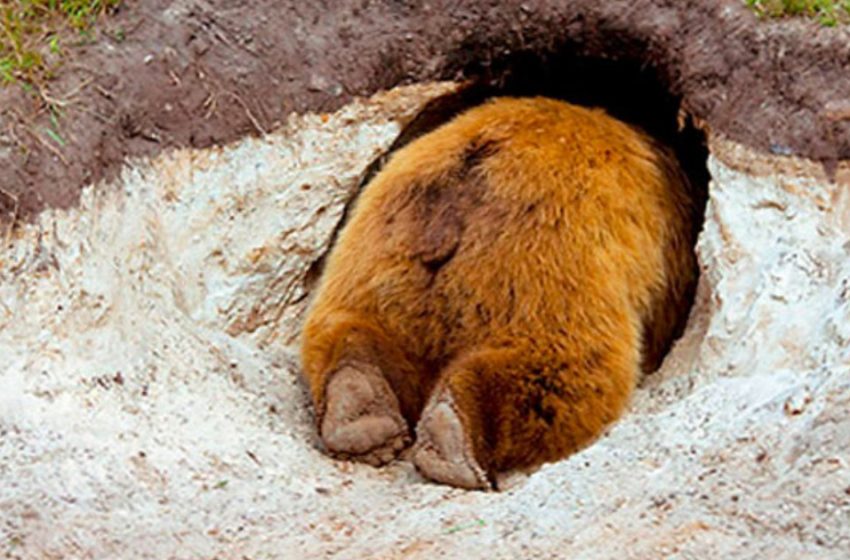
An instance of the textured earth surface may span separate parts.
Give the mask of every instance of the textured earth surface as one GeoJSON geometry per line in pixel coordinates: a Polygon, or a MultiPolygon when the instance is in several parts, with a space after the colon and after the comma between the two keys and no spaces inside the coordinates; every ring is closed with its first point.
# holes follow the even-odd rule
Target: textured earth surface
{"type": "MultiPolygon", "coordinates": [[[[350,100],[403,84],[434,80],[468,80],[480,86],[553,94],[563,85],[579,89],[601,73],[614,79],[591,97],[600,102],[600,94],[621,98],[639,95],[639,88],[622,76],[641,71],[680,99],[682,110],[716,132],[767,153],[807,156],[831,166],[850,154],[850,28],[825,28],[814,22],[792,20],[758,21],[742,0],[364,0],[306,2],[299,0],[125,0],[117,14],[101,23],[99,37],[73,49],[73,57],[41,91],[27,92],[18,87],[0,89],[0,221],[32,219],[42,208],[75,206],[85,185],[115,176],[128,158],[150,156],[175,147],[209,147],[275,129],[292,113],[334,111],[350,100]]],[[[63,44],[81,42],[76,36],[63,44]]]]}
{"type": "Polygon", "coordinates": [[[660,371],[644,379],[627,414],[592,446],[566,460],[548,466],[499,493],[468,492],[428,483],[404,460],[382,469],[333,460],[321,453],[295,355],[298,329],[319,262],[371,163],[386,150],[421,107],[453,86],[436,84],[403,88],[343,107],[335,113],[291,117],[278,131],[221,148],[176,150],[126,167],[112,183],[84,189],[78,208],[45,211],[29,225],[0,231],[6,238],[0,260],[0,554],[10,558],[432,558],[436,557],[539,558],[848,558],[850,544],[850,172],[840,165],[833,184],[816,163],[754,153],[716,135],[711,137],[709,202],[698,249],[703,275],[689,326],[660,371]]]}

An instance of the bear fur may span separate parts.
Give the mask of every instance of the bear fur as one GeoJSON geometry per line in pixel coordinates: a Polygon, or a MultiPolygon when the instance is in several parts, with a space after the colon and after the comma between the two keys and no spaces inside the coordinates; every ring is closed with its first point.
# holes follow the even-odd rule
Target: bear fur
{"type": "Polygon", "coordinates": [[[329,258],[305,324],[302,343],[303,372],[312,394],[320,436],[331,455],[379,465],[390,461],[413,442],[412,460],[427,478],[466,488],[492,488],[501,474],[558,460],[589,443],[623,412],[641,371],[652,371],[684,324],[698,271],[693,253],[695,206],[688,181],[672,154],[644,133],[599,111],[545,98],[498,98],[468,111],[396,152],[362,193],[329,258]]]}

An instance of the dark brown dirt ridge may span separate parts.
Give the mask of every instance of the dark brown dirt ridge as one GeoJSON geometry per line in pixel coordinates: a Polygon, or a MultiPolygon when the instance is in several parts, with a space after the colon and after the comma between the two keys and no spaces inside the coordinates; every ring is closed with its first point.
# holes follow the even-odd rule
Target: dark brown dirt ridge
{"type": "MultiPolygon", "coordinates": [[[[117,15],[105,22],[101,40],[80,48],[49,85],[48,95],[59,112],[58,131],[65,145],[43,132],[55,125],[42,104],[16,87],[0,91],[0,214],[26,220],[44,208],[73,206],[85,184],[115,175],[127,158],[152,155],[170,147],[205,147],[272,130],[292,112],[332,111],[353,98],[405,83],[442,79],[466,79],[496,86],[526,80],[516,91],[535,93],[534,74],[523,73],[527,67],[544,68],[567,84],[576,60],[598,60],[601,67],[643,69],[680,102],[682,109],[718,133],[764,152],[809,157],[831,166],[850,155],[850,30],[824,28],[806,21],[763,22],[756,19],[739,0],[610,0],[606,2],[546,0],[368,0],[303,2],[290,0],[127,0],[117,15]]],[[[615,76],[606,83],[614,96],[633,96],[628,87],[618,87],[615,76]]]]}

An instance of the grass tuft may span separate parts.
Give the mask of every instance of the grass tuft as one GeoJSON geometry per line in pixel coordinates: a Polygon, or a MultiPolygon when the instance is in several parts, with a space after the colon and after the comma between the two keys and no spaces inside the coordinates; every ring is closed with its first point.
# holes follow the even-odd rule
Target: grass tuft
{"type": "Polygon", "coordinates": [[[78,42],[90,37],[91,28],[98,18],[116,7],[121,0],[0,0],[0,85],[19,82],[25,84],[40,84],[49,78],[61,62],[65,53],[62,37],[78,36],[78,42]],[[70,29],[71,34],[62,34],[70,29]]]}
{"type": "Polygon", "coordinates": [[[760,17],[806,16],[817,19],[823,26],[832,26],[850,23],[850,0],[745,0],[747,5],[753,9],[760,17]]]}

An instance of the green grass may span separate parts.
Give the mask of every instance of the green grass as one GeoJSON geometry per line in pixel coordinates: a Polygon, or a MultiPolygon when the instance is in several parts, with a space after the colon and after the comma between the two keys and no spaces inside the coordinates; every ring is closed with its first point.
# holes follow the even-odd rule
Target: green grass
{"type": "Polygon", "coordinates": [[[91,40],[92,27],[98,18],[119,4],[121,0],[0,0],[0,85],[19,82],[25,84],[39,84],[48,79],[66,55],[66,42],[77,43],[91,40]]]}
{"type": "Polygon", "coordinates": [[[805,16],[817,19],[822,25],[829,26],[850,23],[850,0],[745,0],[747,5],[751,7],[759,16],[766,17],[805,16]]]}

